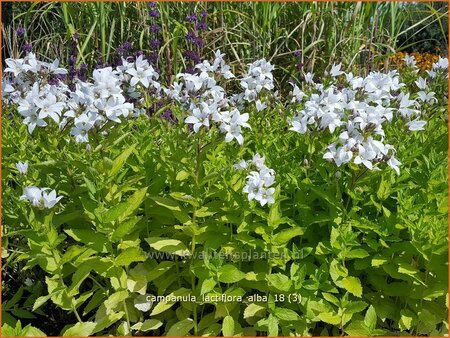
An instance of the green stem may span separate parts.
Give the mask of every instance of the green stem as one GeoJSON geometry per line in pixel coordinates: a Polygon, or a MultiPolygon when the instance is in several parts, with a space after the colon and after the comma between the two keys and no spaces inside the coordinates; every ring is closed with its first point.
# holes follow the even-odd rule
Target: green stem
{"type": "Polygon", "coordinates": [[[125,300],[126,299],[122,300],[123,305],[125,313],[127,323],[128,327],[128,330],[130,330],[131,326],[130,327],[130,322],[129,315],[127,307],[125,300]]]}
{"type": "Polygon", "coordinates": [[[82,323],[83,322],[76,309],[75,305],[72,302],[72,308],[75,315],[79,323],[82,323]]]}
{"type": "MultiPolygon", "coordinates": [[[[196,229],[196,218],[197,208],[198,207],[194,206],[192,221],[194,228],[194,233],[192,237],[191,248],[191,259],[190,263],[191,277],[191,284],[192,292],[195,296],[196,291],[195,278],[193,271],[195,253],[196,241],[196,237],[195,233],[196,229]]],[[[201,145],[201,137],[202,133],[201,130],[197,137],[196,161],[195,176],[195,197],[198,202],[199,196],[199,179],[201,164],[200,156],[202,148],[201,145]]],[[[197,304],[195,301],[193,304],[194,336],[198,336],[197,309],[197,304]]]]}
{"type": "MultiPolygon", "coordinates": [[[[191,281],[192,291],[194,295],[195,293],[195,276],[192,271],[194,259],[194,257],[196,242],[195,233],[192,238],[191,249],[192,256],[191,257],[191,281]]],[[[197,303],[196,300],[193,304],[193,310],[194,330],[194,336],[197,336],[198,331],[197,320],[197,303]]]]}

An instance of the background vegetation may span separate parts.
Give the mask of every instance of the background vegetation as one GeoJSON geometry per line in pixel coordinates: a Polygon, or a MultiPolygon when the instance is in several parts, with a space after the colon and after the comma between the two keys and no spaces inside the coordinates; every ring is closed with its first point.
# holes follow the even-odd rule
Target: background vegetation
{"type": "MultiPolygon", "coordinates": [[[[3,108],[2,173],[3,202],[2,295],[3,335],[127,335],[133,325],[133,335],[324,335],[379,335],[440,336],[448,334],[448,178],[447,81],[440,81],[433,90],[438,94],[438,102],[423,114],[428,123],[425,132],[408,134],[399,120],[387,129],[387,138],[393,141],[403,165],[399,176],[391,169],[367,174],[356,167],[338,169],[321,158],[328,140],[288,133],[286,102],[290,79],[301,81],[301,70],[322,74],[335,62],[342,62],[345,69],[366,75],[370,70],[400,68],[408,87],[403,90],[414,92],[416,75],[403,70],[402,60],[406,53],[421,52],[421,77],[439,55],[448,55],[448,3],[351,2],[279,3],[264,2],[218,3],[157,3],[158,17],[146,3],[2,3],[3,58],[23,56],[28,43],[44,62],[59,58],[64,66],[86,67],[89,72],[96,67],[115,63],[121,55],[158,54],[156,64],[164,81],[170,83],[174,74],[193,66],[185,51],[193,51],[208,59],[219,48],[236,74],[242,73],[248,63],[264,57],[276,65],[275,78],[283,100],[273,100],[263,114],[252,111],[250,122],[255,128],[246,132],[245,148],[218,141],[218,131],[196,137],[181,123],[143,116],[125,121],[107,135],[95,135],[89,147],[61,138],[56,125],[30,135],[13,106],[3,108]],[[249,203],[241,192],[246,178],[232,167],[239,159],[248,158],[260,151],[277,174],[277,203],[266,209],[249,203]],[[283,252],[290,259],[255,262],[183,260],[169,247],[170,260],[149,260],[145,254],[162,249],[149,238],[172,239],[190,251],[217,249],[230,253],[258,248],[265,253],[283,252]],[[139,310],[142,292],[157,294],[215,293],[273,295],[268,303],[190,304],[160,304],[148,311],[139,310]],[[44,214],[19,199],[25,184],[53,186],[63,197],[64,210],[44,214]],[[302,294],[297,304],[274,301],[273,294],[302,294]],[[192,14],[205,15],[206,29],[199,30],[186,18],[192,14]],[[28,177],[17,175],[16,162],[30,161],[28,177]],[[203,46],[194,46],[185,36],[193,30],[205,41],[203,46]],[[157,33],[149,28],[156,24],[162,29],[157,33]]],[[[185,113],[174,107],[173,116],[182,122],[185,113]]]]}
{"type": "Polygon", "coordinates": [[[263,56],[277,66],[277,79],[284,84],[289,78],[299,78],[298,65],[308,71],[321,72],[334,62],[341,62],[347,67],[369,69],[387,68],[391,57],[398,51],[427,51],[446,56],[448,41],[448,4],[444,2],[417,3],[383,2],[370,3],[346,2],[299,2],[295,3],[273,2],[222,2],[204,3],[198,2],[158,3],[160,18],[151,17],[150,9],[146,2],[93,3],[2,3],[4,43],[3,57],[20,55],[22,45],[27,42],[32,44],[34,51],[50,59],[68,60],[75,32],[80,36],[77,42],[77,64],[85,63],[92,68],[100,60],[107,64],[113,62],[121,45],[130,41],[134,46],[129,52],[159,53],[158,65],[163,73],[173,74],[186,69],[188,61],[183,53],[194,48],[186,39],[186,35],[195,25],[185,20],[189,14],[207,12],[207,30],[199,32],[205,42],[203,48],[196,48],[201,57],[207,56],[217,49],[226,50],[228,59],[235,72],[241,71],[247,63],[263,56]],[[161,26],[161,31],[156,37],[161,42],[159,47],[149,46],[155,36],[149,28],[154,24],[161,26]],[[22,26],[28,31],[23,38],[17,38],[15,31],[22,26]],[[295,51],[301,51],[301,56],[294,56],[295,51]]]}

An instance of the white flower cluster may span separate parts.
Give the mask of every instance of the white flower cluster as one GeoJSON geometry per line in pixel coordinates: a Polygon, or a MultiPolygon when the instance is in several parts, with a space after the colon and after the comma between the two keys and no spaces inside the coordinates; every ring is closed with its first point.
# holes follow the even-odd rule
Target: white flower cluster
{"type": "MultiPolygon", "coordinates": [[[[272,72],[273,66],[265,60],[260,60],[250,65],[247,73],[241,81],[244,92],[228,96],[224,88],[218,84],[221,79],[228,80],[236,78],[224,60],[224,54],[217,50],[213,63],[205,61],[195,66],[196,74],[182,73],[176,75],[177,80],[170,88],[164,88],[158,81],[159,75],[142,55],[131,61],[122,59],[121,65],[115,68],[109,67],[94,70],[91,79],[83,81],[77,78],[69,85],[60,79],[68,74],[67,70],[58,67],[58,60],[50,64],[37,60],[35,54],[29,53],[24,59],[8,59],[3,80],[3,99],[18,105],[18,112],[24,117],[23,122],[27,125],[30,134],[38,127],[46,127],[52,120],[62,129],[68,127],[76,142],[89,142],[89,131],[94,128],[105,131],[104,127],[108,122],[121,123],[124,118],[136,116],[144,112],[143,91],[157,97],[168,96],[181,104],[190,113],[185,122],[192,125],[194,131],[198,132],[202,126],[209,128],[212,123],[217,123],[221,132],[226,134],[225,141],[229,142],[236,139],[239,144],[243,144],[242,128],[250,128],[248,113],[240,114],[246,102],[254,101],[263,88],[270,90],[274,88],[272,72]]],[[[256,104],[258,111],[265,108],[265,104],[257,99],[256,104]]]]}
{"type": "Polygon", "coordinates": [[[250,102],[256,101],[256,110],[261,111],[267,107],[258,97],[259,94],[264,88],[268,90],[273,90],[274,88],[273,76],[272,71],[274,70],[274,66],[272,65],[264,59],[262,59],[248,65],[249,67],[247,73],[241,80],[241,86],[245,89],[243,99],[250,102]]]}
{"type": "Polygon", "coordinates": [[[61,196],[57,196],[56,192],[57,191],[53,190],[49,193],[45,192],[51,189],[49,188],[40,188],[33,186],[24,189],[24,194],[19,198],[22,200],[27,200],[31,202],[33,206],[40,208],[46,208],[50,209],[64,197],[61,196]]]}
{"type": "Polygon", "coordinates": [[[272,187],[275,181],[275,170],[268,168],[265,164],[265,158],[260,156],[257,152],[254,156],[252,160],[247,161],[243,160],[234,166],[237,170],[250,170],[249,166],[250,166],[257,170],[251,170],[248,175],[246,185],[243,189],[243,192],[248,194],[248,200],[250,201],[254,199],[260,203],[262,207],[267,204],[271,204],[275,202],[274,197],[275,188],[272,187]]]}
{"type": "Polygon", "coordinates": [[[13,73],[13,82],[4,77],[2,85],[3,90],[2,97],[8,99],[12,102],[18,104],[18,111],[24,118],[23,122],[28,125],[28,131],[31,134],[37,126],[42,127],[47,126],[49,118],[57,123],[60,122],[61,115],[65,105],[67,87],[64,85],[60,86],[50,85],[47,80],[50,76],[67,75],[67,70],[58,67],[60,61],[56,60],[51,64],[37,60],[35,54],[30,53],[23,59],[9,59],[5,60],[7,66],[4,71],[5,74],[13,73]],[[44,77],[46,81],[41,81],[44,77]]]}
{"type": "Polygon", "coordinates": [[[241,146],[243,143],[242,128],[251,128],[247,122],[249,118],[249,113],[241,114],[240,110],[243,109],[243,100],[250,101],[249,97],[250,93],[254,93],[254,97],[264,87],[269,89],[273,88],[271,69],[270,63],[258,61],[250,66],[249,74],[241,82],[246,89],[245,93],[238,94],[228,97],[224,88],[218,84],[222,77],[225,81],[236,77],[231,73],[230,68],[223,59],[224,55],[217,51],[215,54],[215,59],[212,64],[206,60],[194,67],[199,71],[195,74],[183,73],[177,75],[178,82],[174,82],[171,89],[166,90],[167,95],[184,105],[191,114],[185,119],[185,123],[192,125],[194,132],[198,132],[202,126],[209,128],[212,122],[217,123],[221,132],[226,134],[225,141],[229,142],[235,139],[241,146]]]}
{"type": "Polygon", "coordinates": [[[46,127],[52,119],[61,129],[70,124],[72,127],[70,132],[77,142],[89,142],[88,132],[96,126],[100,128],[109,121],[120,123],[122,117],[127,118],[133,112],[137,114],[142,111],[134,108],[134,104],[126,100],[124,89],[125,87],[127,96],[132,98],[137,102],[140,98],[139,87],[154,89],[157,93],[161,87],[157,81],[158,75],[144,58],[140,56],[133,62],[129,62],[123,59],[121,65],[114,70],[110,67],[93,70],[92,82],[85,82],[77,79],[72,90],[64,82],[57,79],[52,82],[52,76],[67,75],[67,70],[58,67],[60,61],[56,60],[51,64],[39,61],[33,53],[29,53],[24,59],[7,59],[5,73],[14,75],[11,80],[7,76],[3,78],[3,98],[18,105],[18,111],[24,118],[23,122],[27,125],[30,135],[37,127],[46,127]]]}
{"type": "Polygon", "coordinates": [[[396,114],[406,122],[410,131],[423,130],[426,122],[418,119],[422,104],[434,102],[434,92],[425,92],[426,86],[426,79],[419,78],[416,83],[421,91],[415,95],[416,99],[410,99],[410,94],[399,92],[404,85],[400,80],[398,72],[392,71],[386,74],[378,72],[372,72],[365,77],[355,76],[351,73],[346,73],[340,70],[341,65],[333,65],[330,74],[333,78],[329,84],[315,83],[312,74],[307,74],[306,88],[302,90],[295,84],[292,94],[296,112],[292,120],[290,129],[300,134],[304,134],[312,130],[324,130],[328,129],[331,134],[338,133],[337,140],[327,147],[327,151],[323,157],[339,166],[352,161],[356,164],[362,164],[370,170],[379,170],[377,163],[386,163],[399,174],[399,167],[400,163],[394,156],[395,150],[392,145],[385,143],[385,133],[382,125],[392,122],[396,114]],[[344,85],[338,83],[336,78],[341,75],[345,75],[344,85]]]}

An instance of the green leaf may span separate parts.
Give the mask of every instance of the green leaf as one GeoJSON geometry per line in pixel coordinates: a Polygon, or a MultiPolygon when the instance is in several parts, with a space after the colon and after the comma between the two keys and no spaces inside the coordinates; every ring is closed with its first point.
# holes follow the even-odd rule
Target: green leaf
{"type": "Polygon", "coordinates": [[[96,326],[96,323],[92,322],[81,322],[83,323],[78,323],[68,329],[64,332],[63,336],[71,336],[86,337],[92,335],[96,326]]]}
{"type": "Polygon", "coordinates": [[[350,277],[345,277],[342,281],[342,283],[345,289],[352,294],[358,297],[362,297],[362,288],[360,280],[356,277],[348,276],[350,277]]]}
{"type": "Polygon", "coordinates": [[[388,262],[388,258],[378,255],[372,258],[371,264],[373,267],[377,267],[382,265],[388,262]]]}
{"type": "MultiPolygon", "coordinates": [[[[46,335],[44,332],[35,327],[31,326],[31,323],[24,328],[23,329],[20,335],[20,336],[35,337],[45,337],[46,335]]],[[[6,336],[5,334],[4,336],[6,336]]]]}
{"type": "Polygon", "coordinates": [[[292,285],[292,281],[290,280],[288,276],[285,275],[280,273],[275,273],[277,274],[271,274],[266,276],[267,281],[269,282],[271,286],[281,291],[289,291],[292,285]]]}
{"type": "Polygon", "coordinates": [[[176,178],[177,181],[183,181],[187,179],[190,175],[189,173],[183,170],[181,170],[181,171],[177,173],[176,178]]]}
{"type": "Polygon", "coordinates": [[[120,170],[127,159],[131,154],[134,150],[137,145],[137,143],[136,143],[126,149],[113,161],[111,169],[108,176],[111,177],[115,176],[120,170]]]}
{"type": "Polygon", "coordinates": [[[89,229],[77,229],[74,228],[70,229],[63,229],[67,234],[75,240],[84,244],[90,248],[98,252],[106,253],[112,251],[112,247],[109,241],[106,236],[102,235],[102,234],[89,229]]]}
{"type": "Polygon", "coordinates": [[[357,249],[355,249],[348,252],[345,255],[346,258],[364,258],[369,256],[369,253],[365,250],[361,248],[357,249]]]}
{"type": "Polygon", "coordinates": [[[144,189],[137,190],[126,202],[117,204],[108,210],[104,213],[102,218],[103,222],[108,223],[116,221],[120,222],[130,215],[136,210],[137,210],[144,199],[148,188],[142,188],[144,189]]]}
{"type": "Polygon", "coordinates": [[[90,266],[89,262],[85,262],[80,265],[75,272],[72,277],[72,283],[70,287],[69,287],[67,291],[69,296],[74,296],[78,294],[80,285],[89,275],[92,269],[92,266],[90,266]]]}
{"type": "Polygon", "coordinates": [[[369,330],[369,332],[375,331],[377,319],[377,315],[374,307],[371,305],[368,309],[365,316],[364,322],[367,327],[369,330]]]}
{"type": "Polygon", "coordinates": [[[362,311],[366,308],[368,304],[362,301],[352,301],[354,302],[349,302],[345,307],[345,313],[352,314],[357,313],[362,311]]]}
{"type": "Polygon", "coordinates": [[[324,313],[321,313],[317,316],[319,320],[324,321],[322,322],[328,323],[333,325],[337,325],[341,323],[341,316],[339,316],[339,315],[327,312],[322,312],[324,313]]]}
{"type": "Polygon", "coordinates": [[[139,247],[131,247],[124,250],[117,256],[115,260],[115,264],[118,266],[129,266],[131,263],[136,262],[140,262],[144,261],[148,258],[147,257],[144,251],[139,247]]]}
{"type": "Polygon", "coordinates": [[[95,195],[96,191],[96,189],[94,183],[89,180],[88,178],[84,177],[83,176],[86,186],[91,194],[95,195]]]}
{"type": "Polygon", "coordinates": [[[138,223],[141,219],[140,217],[134,217],[130,219],[119,223],[118,227],[114,231],[111,236],[111,241],[116,242],[120,240],[125,236],[128,234],[132,233],[136,228],[138,223]]]}
{"type": "Polygon", "coordinates": [[[399,265],[398,272],[404,274],[413,276],[412,275],[418,274],[416,273],[420,272],[414,267],[408,264],[404,263],[400,263],[399,265]]]}
{"type": "Polygon", "coordinates": [[[169,194],[171,195],[170,196],[176,200],[188,203],[194,206],[199,206],[199,204],[194,197],[185,193],[179,192],[173,192],[169,194]]]}
{"type": "Polygon", "coordinates": [[[295,321],[299,319],[299,315],[294,311],[290,309],[284,308],[275,308],[275,309],[273,312],[273,313],[278,319],[286,321],[295,321]]]}
{"type": "Polygon", "coordinates": [[[234,335],[234,328],[235,324],[234,323],[234,319],[230,316],[229,315],[224,318],[222,328],[222,333],[224,337],[229,337],[234,335]]]}
{"type": "Polygon", "coordinates": [[[163,324],[160,320],[154,319],[149,319],[142,322],[141,322],[134,324],[131,328],[131,329],[136,330],[143,332],[149,331],[151,330],[155,330],[162,326],[163,324]]]}
{"type": "Polygon", "coordinates": [[[191,331],[194,326],[194,321],[190,318],[188,318],[183,320],[172,325],[168,332],[167,332],[166,336],[185,336],[191,331]]]}
{"type": "Polygon", "coordinates": [[[151,237],[146,239],[147,243],[155,250],[178,255],[183,257],[188,256],[191,254],[185,245],[181,241],[174,239],[169,239],[158,237],[151,237]]]}
{"type": "Polygon", "coordinates": [[[410,330],[417,316],[410,310],[408,309],[404,309],[400,311],[400,317],[399,326],[401,330],[410,330]]]}
{"type": "Polygon", "coordinates": [[[234,283],[239,281],[245,278],[246,274],[241,271],[235,266],[231,264],[227,264],[223,266],[219,269],[218,275],[218,279],[220,282],[227,283],[234,283]]]}
{"type": "Polygon", "coordinates": [[[36,299],[32,309],[33,312],[39,308],[41,306],[47,302],[54,294],[55,293],[39,297],[36,299]]]}
{"type": "Polygon", "coordinates": [[[205,279],[202,284],[201,289],[201,295],[202,295],[209,292],[213,290],[216,285],[216,281],[212,278],[208,278],[210,279],[205,279]]]}
{"type": "Polygon", "coordinates": [[[278,336],[278,319],[271,314],[270,314],[268,318],[268,336],[274,336],[274,337],[278,336]]]}
{"type": "Polygon", "coordinates": [[[257,316],[258,317],[262,317],[266,309],[266,308],[257,304],[253,303],[251,303],[245,308],[243,316],[244,319],[253,317],[257,316]]]}
{"type": "Polygon", "coordinates": [[[172,211],[173,214],[180,222],[185,223],[189,221],[190,219],[189,215],[184,211],[181,208],[177,202],[171,199],[162,197],[151,197],[152,200],[156,202],[156,204],[157,204],[166,208],[172,211]]]}
{"type": "Polygon", "coordinates": [[[107,313],[111,312],[112,311],[124,300],[128,298],[129,294],[127,290],[123,290],[114,293],[110,295],[106,301],[104,303],[107,313]]]}
{"type": "Polygon", "coordinates": [[[350,322],[344,331],[349,335],[352,336],[369,336],[370,334],[367,327],[362,320],[355,320],[351,322],[350,322]]]}
{"type": "Polygon", "coordinates": [[[185,288],[181,288],[166,296],[166,300],[163,300],[158,303],[153,309],[150,315],[153,316],[163,312],[172,307],[172,306],[177,302],[171,299],[176,299],[173,297],[179,297],[188,296],[191,292],[191,291],[185,288]]]}
{"type": "Polygon", "coordinates": [[[149,197],[153,200],[159,205],[164,207],[170,210],[177,211],[181,211],[181,209],[178,203],[175,201],[171,199],[162,197],[149,197]]]}
{"type": "Polygon", "coordinates": [[[274,235],[272,239],[272,243],[275,245],[286,245],[289,240],[297,236],[300,236],[304,234],[304,228],[298,227],[294,227],[296,228],[292,228],[285,230],[284,230],[274,235]]]}

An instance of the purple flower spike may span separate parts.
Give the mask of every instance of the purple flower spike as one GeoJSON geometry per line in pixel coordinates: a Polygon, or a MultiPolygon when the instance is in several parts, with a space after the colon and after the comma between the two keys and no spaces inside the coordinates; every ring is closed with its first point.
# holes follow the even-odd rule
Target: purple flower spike
{"type": "Polygon", "coordinates": [[[197,19],[197,17],[195,13],[187,16],[186,17],[186,21],[189,22],[195,22],[197,19]]]}
{"type": "Polygon", "coordinates": [[[191,60],[196,64],[200,63],[200,58],[198,54],[194,51],[193,51],[188,50],[184,52],[185,57],[191,60]]]}
{"type": "Polygon", "coordinates": [[[161,41],[158,39],[152,39],[149,44],[152,49],[156,49],[161,45],[161,41]]]}
{"type": "Polygon", "coordinates": [[[204,41],[201,37],[197,37],[195,40],[194,44],[201,48],[202,47],[204,46],[204,41]]]}
{"type": "Polygon", "coordinates": [[[198,30],[206,30],[207,28],[207,26],[205,21],[200,21],[202,22],[198,22],[196,27],[197,27],[198,30]]]}
{"type": "Polygon", "coordinates": [[[153,9],[149,11],[149,13],[150,17],[155,18],[160,18],[160,14],[159,10],[155,9],[153,9]]]}
{"type": "Polygon", "coordinates": [[[21,37],[24,36],[26,31],[25,32],[25,28],[21,27],[18,27],[16,31],[17,36],[21,37]]]}
{"type": "Polygon", "coordinates": [[[160,32],[161,28],[159,25],[155,24],[149,26],[151,27],[149,28],[151,33],[159,34],[158,33],[160,32]]]}
{"type": "Polygon", "coordinates": [[[25,43],[22,47],[23,52],[28,53],[30,53],[32,50],[32,44],[30,43],[25,43]]]}

